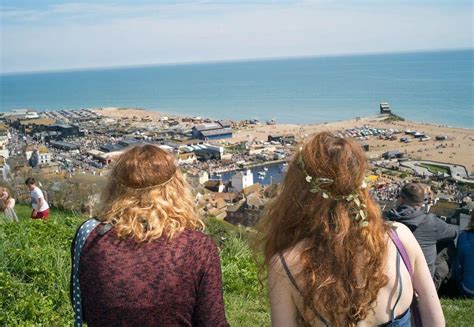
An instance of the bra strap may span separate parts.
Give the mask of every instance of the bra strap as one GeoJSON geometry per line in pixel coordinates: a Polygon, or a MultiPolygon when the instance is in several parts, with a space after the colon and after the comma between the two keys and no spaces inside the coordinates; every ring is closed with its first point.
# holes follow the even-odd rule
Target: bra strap
{"type": "MultiPolygon", "coordinates": [[[[302,292],[301,291],[296,282],[296,281],[291,273],[284,257],[281,253],[279,253],[279,257],[283,267],[286,273],[288,278],[294,287],[297,289],[301,296],[303,296],[302,292]]],[[[326,319],[322,316],[321,316],[312,303],[311,303],[310,307],[318,319],[327,327],[329,327],[329,324],[326,319]]]]}
{"type": "Polygon", "coordinates": [[[301,292],[296,282],[296,281],[291,273],[284,257],[281,253],[279,253],[279,257],[283,267],[286,273],[288,278],[295,288],[301,293],[301,292]]]}
{"type": "Polygon", "coordinates": [[[403,287],[400,268],[400,254],[397,250],[396,263],[396,275],[397,283],[399,286],[399,290],[397,298],[395,303],[391,311],[391,321],[394,321],[396,316],[395,313],[396,308],[399,302],[403,291],[403,287]]]}

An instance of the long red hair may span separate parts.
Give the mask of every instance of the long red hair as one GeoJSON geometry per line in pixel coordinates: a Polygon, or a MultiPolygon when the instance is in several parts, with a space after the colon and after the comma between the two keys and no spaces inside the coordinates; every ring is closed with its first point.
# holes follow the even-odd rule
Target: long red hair
{"type": "Polygon", "coordinates": [[[268,206],[257,227],[257,249],[263,253],[262,267],[267,267],[273,264],[275,256],[293,248],[298,244],[304,244],[300,256],[301,269],[296,278],[300,286],[304,307],[303,317],[307,324],[314,318],[314,309],[334,326],[356,326],[357,322],[366,318],[369,311],[373,309],[379,290],[388,283],[388,278],[384,273],[387,254],[387,227],[382,219],[380,210],[371,198],[365,188],[361,188],[367,167],[367,160],[361,147],[353,140],[333,136],[329,133],[323,132],[312,137],[290,163],[288,171],[277,195],[268,206]],[[362,203],[366,205],[368,226],[362,227],[353,219],[355,202],[323,197],[321,192],[317,193],[310,192],[310,184],[298,163],[301,154],[307,173],[314,178],[322,177],[334,180],[332,184],[321,186],[332,194],[348,195],[356,191],[362,203]]]}

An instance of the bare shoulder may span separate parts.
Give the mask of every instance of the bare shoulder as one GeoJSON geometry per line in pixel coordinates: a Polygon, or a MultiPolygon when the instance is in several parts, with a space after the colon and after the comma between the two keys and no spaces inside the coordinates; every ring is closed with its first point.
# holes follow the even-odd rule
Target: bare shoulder
{"type": "Polygon", "coordinates": [[[412,233],[408,227],[401,223],[397,222],[392,222],[392,226],[395,230],[399,236],[402,240],[407,239],[414,238],[413,234],[412,233]]]}
{"type": "Polygon", "coordinates": [[[392,227],[394,228],[402,243],[406,249],[409,255],[412,260],[416,255],[419,246],[418,243],[410,229],[408,227],[401,223],[395,222],[393,222],[392,227]]]}
{"type": "Polygon", "coordinates": [[[294,246],[279,253],[274,255],[269,264],[269,272],[277,273],[279,275],[286,275],[284,264],[285,264],[293,276],[299,273],[301,269],[301,254],[304,248],[304,240],[294,246]]]}

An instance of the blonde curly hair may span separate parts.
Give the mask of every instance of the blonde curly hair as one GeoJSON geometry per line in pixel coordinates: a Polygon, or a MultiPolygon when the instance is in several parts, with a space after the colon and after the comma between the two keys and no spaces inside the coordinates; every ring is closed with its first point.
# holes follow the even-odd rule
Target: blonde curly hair
{"type": "Polygon", "coordinates": [[[175,164],[175,159],[173,155],[156,146],[148,144],[133,147],[120,156],[114,166],[107,185],[101,196],[101,210],[98,219],[103,222],[112,224],[119,238],[132,238],[138,242],[148,242],[164,236],[171,240],[178,233],[186,229],[195,230],[204,230],[204,225],[197,213],[189,186],[175,164]]]}

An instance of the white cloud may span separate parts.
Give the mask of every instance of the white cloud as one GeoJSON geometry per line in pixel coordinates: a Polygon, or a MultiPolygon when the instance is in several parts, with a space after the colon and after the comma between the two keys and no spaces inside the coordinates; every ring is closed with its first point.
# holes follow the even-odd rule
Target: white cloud
{"type": "Polygon", "coordinates": [[[30,11],[7,10],[10,19],[24,20],[2,25],[2,71],[35,70],[161,63],[272,57],[414,50],[423,49],[472,47],[471,14],[459,8],[415,5],[363,5],[357,6],[326,1],[315,3],[281,3],[277,5],[257,4],[150,4],[137,6],[127,5],[64,4],[49,7],[45,10],[30,11]]]}

